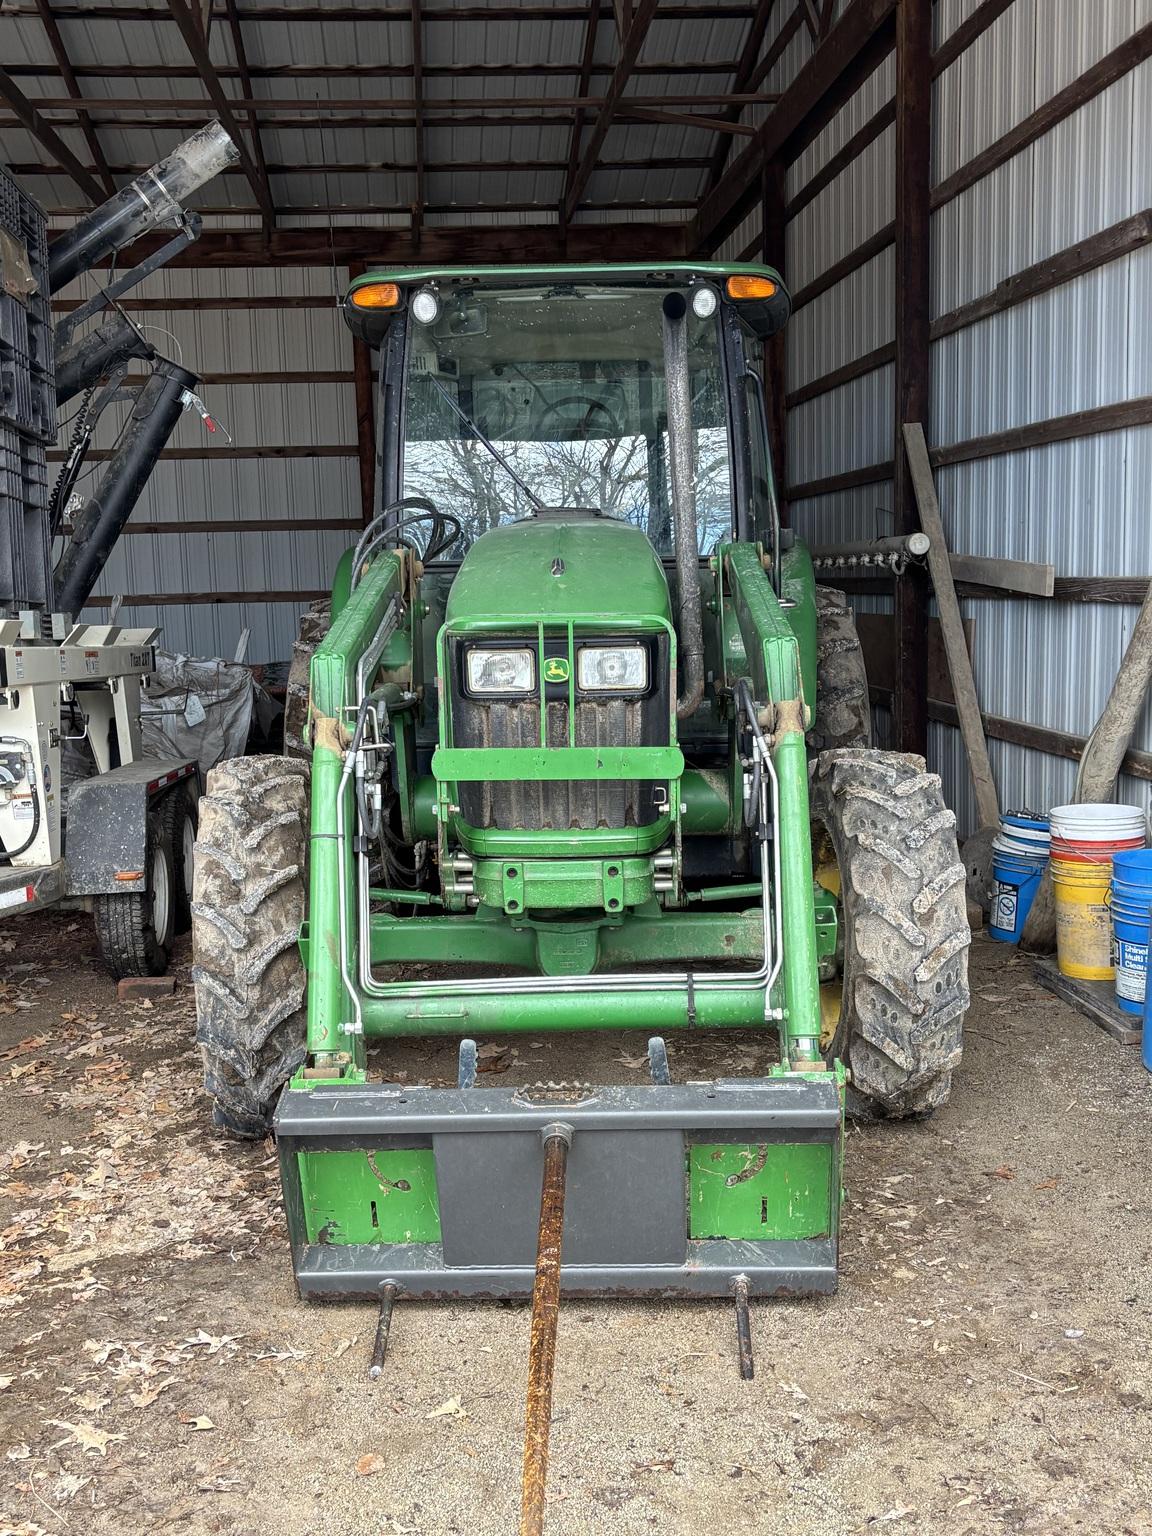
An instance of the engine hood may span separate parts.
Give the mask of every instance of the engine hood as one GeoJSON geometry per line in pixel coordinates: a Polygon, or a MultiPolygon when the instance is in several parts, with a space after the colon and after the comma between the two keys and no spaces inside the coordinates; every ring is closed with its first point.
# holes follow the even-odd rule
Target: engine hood
{"type": "Polygon", "coordinates": [[[669,590],[663,567],[644,533],[634,526],[599,516],[546,512],[540,516],[497,528],[481,536],[466,554],[449,594],[446,611],[447,622],[533,617],[549,622],[580,614],[633,619],[641,617],[672,620],[669,590]]]}

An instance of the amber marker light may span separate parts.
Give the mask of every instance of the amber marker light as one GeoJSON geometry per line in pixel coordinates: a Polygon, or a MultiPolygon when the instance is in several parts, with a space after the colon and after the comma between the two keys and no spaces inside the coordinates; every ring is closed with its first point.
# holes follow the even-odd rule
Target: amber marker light
{"type": "Polygon", "coordinates": [[[400,302],[400,289],[396,283],[367,283],[352,291],[350,298],[354,306],[367,309],[388,309],[397,307],[400,302]]]}
{"type": "Polygon", "coordinates": [[[757,275],[736,275],[728,276],[726,290],[729,298],[735,300],[760,300],[772,298],[778,292],[778,283],[768,278],[757,275]]]}

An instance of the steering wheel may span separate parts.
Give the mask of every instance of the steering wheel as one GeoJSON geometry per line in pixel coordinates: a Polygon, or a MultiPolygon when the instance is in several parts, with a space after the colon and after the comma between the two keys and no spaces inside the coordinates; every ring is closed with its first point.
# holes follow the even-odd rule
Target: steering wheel
{"type": "Polygon", "coordinates": [[[590,396],[574,395],[553,402],[542,411],[533,428],[540,439],[547,440],[549,436],[548,423],[555,417],[565,439],[586,440],[592,435],[593,417],[598,414],[605,419],[608,436],[619,437],[624,436],[623,427],[611,409],[600,400],[590,396]],[[564,420],[562,413],[572,412],[574,407],[581,413],[577,419],[564,420]]]}

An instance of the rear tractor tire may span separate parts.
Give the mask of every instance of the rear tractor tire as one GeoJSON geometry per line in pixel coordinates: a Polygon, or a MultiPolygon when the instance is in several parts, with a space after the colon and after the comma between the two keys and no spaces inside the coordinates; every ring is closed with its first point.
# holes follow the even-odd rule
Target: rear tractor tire
{"type": "Polygon", "coordinates": [[[961,1059],[963,1019],[968,1006],[967,949],[971,939],[965,901],[965,870],[958,857],[954,814],[944,804],[939,776],[927,772],[918,756],[858,749],[822,752],[814,761],[811,794],[814,848],[831,846],[839,876],[843,951],[841,1004],[833,1038],[826,1042],[826,1057],[842,1059],[849,1072],[847,1112],[859,1119],[900,1118],[927,1114],[949,1098],[952,1073],[961,1059]]]}
{"type": "Polygon", "coordinates": [[[207,792],[200,800],[192,908],[193,970],[197,1009],[197,1039],[202,1051],[206,1091],[214,1098],[216,1127],[236,1137],[259,1139],[268,1134],[280,1090],[304,1059],[306,1042],[305,971],[296,942],[305,913],[308,770],[305,763],[275,755],[228,759],[208,774],[207,792]]]}
{"type": "Polygon", "coordinates": [[[311,761],[311,744],[309,727],[310,667],[313,654],[331,628],[331,606],[329,600],[317,600],[300,618],[297,638],[294,645],[286,689],[284,721],[284,755],[290,758],[311,761]]]}
{"type": "Polygon", "coordinates": [[[809,745],[817,751],[850,747],[868,747],[872,739],[869,689],[864,659],[854,617],[844,592],[830,587],[816,586],[817,631],[817,697],[814,723],[808,735],[809,745]]]}

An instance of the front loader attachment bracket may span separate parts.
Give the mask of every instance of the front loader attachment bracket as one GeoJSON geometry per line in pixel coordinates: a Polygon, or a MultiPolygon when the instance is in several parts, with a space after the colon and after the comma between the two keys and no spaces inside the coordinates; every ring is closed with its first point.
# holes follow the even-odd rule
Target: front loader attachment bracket
{"type": "Polygon", "coordinates": [[[297,1284],[303,1297],[378,1299],[382,1282],[395,1282],[398,1300],[456,1297],[529,1298],[534,1285],[541,1186],[540,1136],[560,1118],[573,1128],[560,1281],[564,1294],[574,1296],[730,1296],[741,1278],[752,1295],[826,1293],[835,1290],[841,1166],[841,1083],[838,1071],[697,1083],[586,1087],[411,1088],[385,1084],[291,1086],[280,1099],[276,1128],[297,1284]]]}

